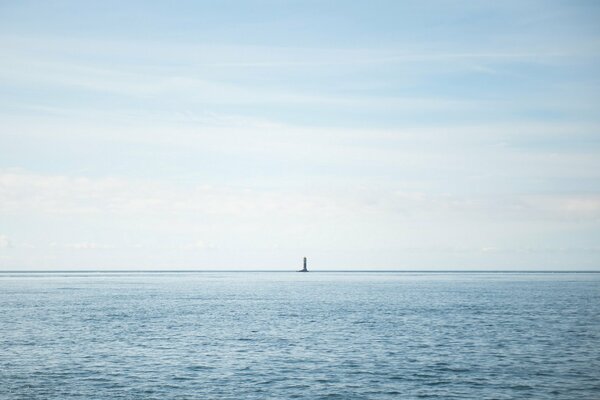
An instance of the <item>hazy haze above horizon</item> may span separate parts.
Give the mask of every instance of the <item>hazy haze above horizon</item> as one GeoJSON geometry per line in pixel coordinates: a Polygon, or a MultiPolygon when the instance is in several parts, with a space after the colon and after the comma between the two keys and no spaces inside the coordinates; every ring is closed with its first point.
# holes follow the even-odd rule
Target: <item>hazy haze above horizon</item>
{"type": "Polygon", "coordinates": [[[600,269],[600,1],[379,1],[357,2],[287,1],[128,2],[25,1],[0,3],[0,269],[298,269],[304,255],[316,269],[600,269]]]}

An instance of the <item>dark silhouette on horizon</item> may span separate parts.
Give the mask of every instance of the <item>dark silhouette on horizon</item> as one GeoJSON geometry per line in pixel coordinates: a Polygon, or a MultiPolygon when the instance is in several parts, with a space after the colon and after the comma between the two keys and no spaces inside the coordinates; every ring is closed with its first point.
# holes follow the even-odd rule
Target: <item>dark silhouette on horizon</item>
{"type": "Polygon", "coordinates": [[[304,257],[303,262],[303,269],[298,271],[299,272],[308,272],[307,267],[307,259],[308,258],[304,257]]]}

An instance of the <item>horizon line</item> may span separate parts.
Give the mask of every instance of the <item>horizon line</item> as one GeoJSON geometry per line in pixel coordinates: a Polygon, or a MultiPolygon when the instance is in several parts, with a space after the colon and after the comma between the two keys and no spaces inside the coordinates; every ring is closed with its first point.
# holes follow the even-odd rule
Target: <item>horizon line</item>
{"type": "MultiPolygon", "coordinates": [[[[267,272],[286,273],[298,272],[297,270],[267,269],[250,269],[246,270],[234,269],[175,269],[171,270],[167,269],[99,269],[61,270],[57,269],[39,270],[27,269],[25,270],[0,270],[0,274],[17,273],[204,273],[227,272],[267,272]]],[[[308,272],[345,273],[351,272],[362,273],[600,273],[600,269],[556,270],[551,269],[537,270],[528,269],[516,270],[508,270],[504,269],[490,270],[448,269],[450,270],[430,269],[419,270],[409,269],[375,269],[371,270],[367,269],[316,269],[308,272]]]]}

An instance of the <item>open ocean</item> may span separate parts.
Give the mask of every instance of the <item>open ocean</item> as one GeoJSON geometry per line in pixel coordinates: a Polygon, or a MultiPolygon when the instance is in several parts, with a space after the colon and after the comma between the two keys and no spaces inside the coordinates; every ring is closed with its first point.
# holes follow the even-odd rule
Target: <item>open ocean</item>
{"type": "Polygon", "coordinates": [[[78,273],[5,273],[0,273],[0,399],[453,399],[600,399],[600,273],[501,273],[311,272],[307,274],[280,272],[78,273]]]}

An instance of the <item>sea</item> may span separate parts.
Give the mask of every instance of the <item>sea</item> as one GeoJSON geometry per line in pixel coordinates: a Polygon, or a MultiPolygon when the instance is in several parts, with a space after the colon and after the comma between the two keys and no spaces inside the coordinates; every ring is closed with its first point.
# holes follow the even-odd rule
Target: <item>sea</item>
{"type": "Polygon", "coordinates": [[[600,273],[418,272],[315,272],[306,273],[286,272],[0,272],[0,399],[424,399],[600,399],[600,273]]]}

